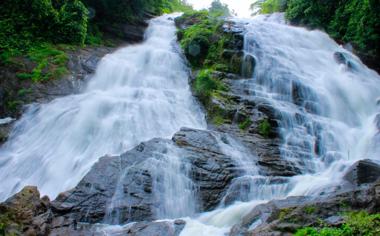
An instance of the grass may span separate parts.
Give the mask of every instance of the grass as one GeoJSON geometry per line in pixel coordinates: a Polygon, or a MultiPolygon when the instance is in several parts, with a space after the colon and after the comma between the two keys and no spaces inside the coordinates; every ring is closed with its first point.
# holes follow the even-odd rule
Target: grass
{"type": "Polygon", "coordinates": [[[59,46],[54,46],[50,44],[43,44],[30,48],[27,53],[27,58],[31,60],[35,65],[31,72],[21,72],[17,74],[17,78],[24,80],[31,80],[34,82],[40,82],[58,78],[68,73],[67,66],[68,59],[68,55],[62,50],[63,48],[68,49],[61,45],[59,46]]]}

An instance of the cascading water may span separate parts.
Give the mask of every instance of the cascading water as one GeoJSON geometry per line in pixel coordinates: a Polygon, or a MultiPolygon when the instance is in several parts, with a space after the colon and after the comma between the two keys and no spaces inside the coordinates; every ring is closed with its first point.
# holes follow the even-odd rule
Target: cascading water
{"type": "MultiPolygon", "coordinates": [[[[380,108],[377,100],[380,95],[380,77],[361,63],[359,59],[338,45],[324,33],[285,25],[282,15],[277,14],[270,16],[261,16],[247,20],[235,20],[245,25],[245,53],[256,58],[255,72],[251,79],[236,81],[249,90],[248,99],[269,105],[275,112],[281,139],[281,157],[299,166],[303,174],[293,177],[262,176],[256,163],[258,158],[232,137],[215,134],[220,150],[235,162],[241,177],[234,179],[217,209],[194,217],[197,210],[197,187],[188,176],[190,167],[180,150],[170,144],[148,157],[140,167],[142,171],[148,169],[153,181],[152,193],[159,201],[156,216],[163,219],[185,217],[186,225],[181,236],[223,235],[256,205],[270,200],[299,195],[318,195],[327,188],[338,185],[348,166],[357,160],[367,158],[379,160],[379,139],[380,108]],[[230,195],[235,193],[233,202],[227,203],[230,195]]],[[[9,141],[0,152],[1,200],[28,184],[38,185],[42,192],[53,196],[75,185],[101,155],[108,153],[120,153],[142,141],[157,137],[169,137],[182,127],[205,128],[206,124],[189,90],[186,68],[175,48],[175,27],[166,15],[151,21],[146,40],[143,44],[122,49],[104,58],[87,88],[82,94],[58,99],[50,103],[37,108],[32,107],[17,124],[9,141]]],[[[123,204],[124,194],[122,180],[129,173],[127,167],[120,177],[103,222],[111,224],[119,223],[117,211],[118,204],[123,204]]],[[[122,226],[100,227],[103,234],[117,234],[131,225],[122,226]]]]}
{"type": "Polygon", "coordinates": [[[37,185],[42,193],[54,197],[59,193],[75,186],[97,160],[101,156],[107,154],[119,154],[143,141],[158,137],[170,137],[182,127],[204,128],[206,125],[203,117],[191,94],[188,83],[188,72],[183,60],[177,50],[175,40],[175,28],[172,20],[168,20],[168,15],[151,20],[145,42],[139,45],[126,47],[106,56],[100,63],[94,76],[82,94],[60,98],[39,107],[31,107],[16,125],[11,135],[10,139],[0,151],[0,201],[21,189],[24,185],[37,185]]]}
{"type": "Polygon", "coordinates": [[[348,167],[359,159],[372,159],[379,161],[379,122],[379,113],[380,79],[379,75],[362,64],[358,58],[337,44],[324,33],[286,25],[282,14],[263,15],[252,19],[236,19],[237,23],[245,25],[245,53],[254,57],[256,61],[255,72],[251,79],[239,81],[250,92],[248,96],[253,100],[268,104],[275,110],[279,125],[280,136],[282,140],[281,157],[295,163],[301,167],[304,174],[271,184],[271,177],[249,175],[253,172],[234,180],[245,179],[250,183],[240,194],[249,195],[240,197],[244,202],[239,202],[227,207],[222,206],[212,212],[202,214],[196,219],[187,219],[187,224],[181,236],[200,235],[226,235],[232,225],[259,203],[275,199],[304,195],[315,196],[339,186],[342,182],[342,178],[348,167]]]}

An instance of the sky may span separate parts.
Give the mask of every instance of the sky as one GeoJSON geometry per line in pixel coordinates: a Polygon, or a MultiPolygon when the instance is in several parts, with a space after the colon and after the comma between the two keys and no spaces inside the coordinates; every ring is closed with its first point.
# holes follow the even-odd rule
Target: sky
{"type": "MultiPolygon", "coordinates": [[[[220,1],[228,5],[230,9],[232,9],[237,13],[239,17],[249,17],[251,13],[250,8],[249,10],[250,4],[254,1],[252,0],[222,0],[220,1]]],[[[187,2],[193,5],[195,9],[199,9],[208,8],[213,0],[187,0],[187,2]]]]}

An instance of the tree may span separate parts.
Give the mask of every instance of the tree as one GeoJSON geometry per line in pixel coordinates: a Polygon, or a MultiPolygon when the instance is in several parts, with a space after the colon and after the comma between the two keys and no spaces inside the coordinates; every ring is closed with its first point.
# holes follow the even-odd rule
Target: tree
{"type": "Polygon", "coordinates": [[[214,16],[231,16],[231,13],[228,7],[228,5],[221,3],[220,0],[215,0],[211,3],[211,7],[209,9],[210,14],[214,16]]]}

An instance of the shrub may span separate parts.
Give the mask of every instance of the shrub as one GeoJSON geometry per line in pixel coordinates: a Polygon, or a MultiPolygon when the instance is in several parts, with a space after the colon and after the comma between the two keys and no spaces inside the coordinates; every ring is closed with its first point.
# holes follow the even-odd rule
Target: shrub
{"type": "Polygon", "coordinates": [[[358,235],[367,236],[373,236],[380,235],[380,214],[376,214],[370,215],[367,213],[362,211],[360,212],[350,212],[345,215],[345,223],[340,227],[332,227],[316,228],[308,227],[297,230],[294,236],[354,236],[358,235]]]}
{"type": "Polygon", "coordinates": [[[271,130],[271,126],[268,120],[266,119],[262,120],[259,124],[258,128],[259,130],[259,134],[260,134],[265,137],[268,138],[270,135],[271,130]]]}
{"type": "Polygon", "coordinates": [[[203,103],[203,104],[207,104],[214,91],[219,90],[223,90],[223,86],[220,81],[215,80],[212,76],[212,70],[206,69],[205,70],[201,70],[197,76],[194,83],[194,89],[197,95],[203,103]]]}
{"type": "Polygon", "coordinates": [[[59,17],[59,24],[57,25],[59,34],[59,39],[55,39],[54,41],[66,43],[83,44],[86,38],[87,33],[87,29],[88,11],[81,1],[77,0],[67,0],[67,2],[61,7],[59,17]]]}

